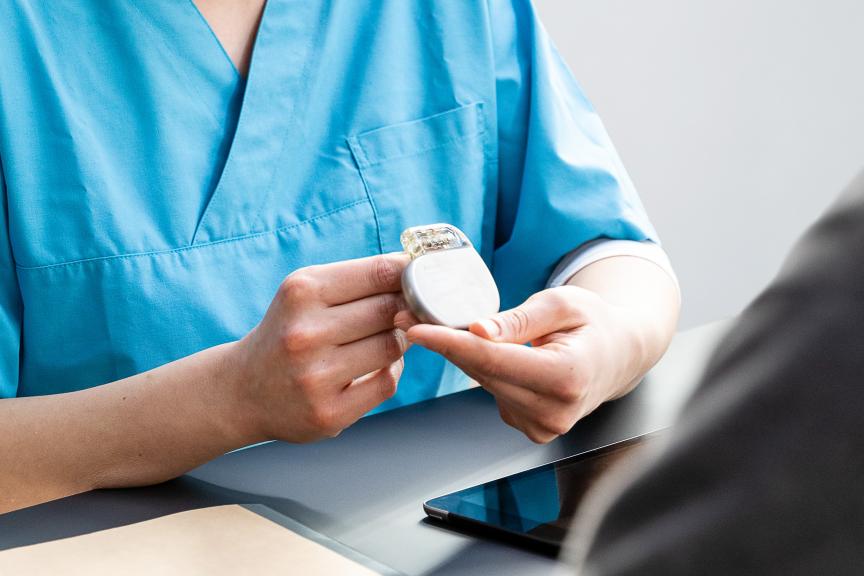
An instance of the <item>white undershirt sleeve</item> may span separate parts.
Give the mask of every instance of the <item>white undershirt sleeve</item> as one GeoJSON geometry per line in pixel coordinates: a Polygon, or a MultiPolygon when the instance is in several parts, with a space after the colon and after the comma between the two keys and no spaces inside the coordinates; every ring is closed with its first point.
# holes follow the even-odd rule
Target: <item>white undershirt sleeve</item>
{"type": "Polygon", "coordinates": [[[616,256],[632,256],[647,260],[655,264],[667,273],[673,280],[680,295],[680,288],[677,277],[665,252],[657,243],[649,241],[642,242],[629,240],[599,239],[584,244],[564,256],[553,271],[547,283],[547,288],[560,286],[566,283],[579,271],[589,265],[600,260],[616,256]]]}

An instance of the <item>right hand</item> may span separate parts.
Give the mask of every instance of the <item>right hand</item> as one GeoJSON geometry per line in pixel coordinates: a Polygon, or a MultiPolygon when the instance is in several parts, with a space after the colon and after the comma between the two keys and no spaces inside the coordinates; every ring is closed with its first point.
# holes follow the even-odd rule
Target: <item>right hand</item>
{"type": "Polygon", "coordinates": [[[306,442],[336,435],[377,405],[394,395],[403,366],[402,357],[409,345],[404,333],[394,328],[394,315],[407,307],[401,293],[401,274],[408,261],[407,256],[394,253],[298,269],[282,282],[261,323],[237,344],[240,368],[239,395],[246,409],[245,416],[254,439],[278,439],[291,442],[306,442]]]}

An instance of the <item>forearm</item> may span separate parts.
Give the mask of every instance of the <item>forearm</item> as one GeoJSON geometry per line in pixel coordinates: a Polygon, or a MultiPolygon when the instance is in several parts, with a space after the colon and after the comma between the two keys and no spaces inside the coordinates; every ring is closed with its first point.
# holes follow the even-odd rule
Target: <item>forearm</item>
{"type": "Polygon", "coordinates": [[[635,386],[644,374],[662,357],[675,333],[680,309],[680,296],[676,283],[667,272],[653,262],[641,258],[628,256],[615,256],[592,263],[575,274],[567,283],[595,292],[608,303],[625,311],[631,327],[637,353],[630,368],[633,377],[617,396],[623,395],[635,386]]]}
{"type": "Polygon", "coordinates": [[[0,400],[0,512],[96,488],[141,485],[167,480],[227,451],[257,440],[236,408],[242,405],[230,396],[235,394],[237,373],[231,343],[212,348],[141,374],[83,391],[40,397],[0,400]]]}

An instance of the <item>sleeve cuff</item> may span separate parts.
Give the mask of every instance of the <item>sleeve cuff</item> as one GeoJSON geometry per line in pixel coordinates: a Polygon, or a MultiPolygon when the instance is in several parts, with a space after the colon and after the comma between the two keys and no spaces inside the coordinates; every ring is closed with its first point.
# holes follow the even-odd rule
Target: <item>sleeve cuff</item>
{"type": "Polygon", "coordinates": [[[600,260],[616,256],[629,256],[641,258],[654,263],[668,274],[673,281],[680,295],[680,285],[666,253],[657,243],[649,241],[642,242],[630,240],[598,239],[584,244],[565,255],[553,271],[547,283],[547,288],[557,287],[565,284],[578,272],[589,265],[600,260]]]}

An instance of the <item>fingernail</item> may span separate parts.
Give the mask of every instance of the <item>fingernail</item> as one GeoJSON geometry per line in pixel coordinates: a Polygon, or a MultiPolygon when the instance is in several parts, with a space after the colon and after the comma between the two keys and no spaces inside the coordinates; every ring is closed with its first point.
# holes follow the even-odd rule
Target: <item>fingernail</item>
{"type": "Polygon", "coordinates": [[[419,338],[416,330],[407,330],[405,333],[408,340],[412,345],[417,343],[422,340],[422,333],[419,338]]]}
{"type": "Polygon", "coordinates": [[[406,334],[403,330],[396,328],[394,332],[400,347],[403,353],[412,345],[408,338],[406,334]]]}
{"type": "Polygon", "coordinates": [[[491,320],[487,319],[483,319],[478,322],[483,328],[489,338],[497,338],[500,334],[500,329],[497,323],[491,320]]]}

